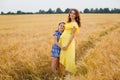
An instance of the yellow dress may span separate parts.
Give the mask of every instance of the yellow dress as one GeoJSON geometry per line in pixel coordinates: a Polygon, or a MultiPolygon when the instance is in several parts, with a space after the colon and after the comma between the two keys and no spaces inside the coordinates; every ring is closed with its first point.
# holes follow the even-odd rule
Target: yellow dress
{"type": "MultiPolygon", "coordinates": [[[[75,63],[75,41],[74,38],[66,50],[61,50],[60,55],[60,63],[65,66],[65,70],[70,72],[74,74],[76,72],[75,63]]],[[[76,29],[76,33],[80,33],[79,32],[78,24],[75,22],[69,22],[71,23],[66,23],[65,25],[65,29],[60,38],[59,42],[63,47],[67,45],[70,39],[72,31],[72,28],[75,27],[76,29]]]]}

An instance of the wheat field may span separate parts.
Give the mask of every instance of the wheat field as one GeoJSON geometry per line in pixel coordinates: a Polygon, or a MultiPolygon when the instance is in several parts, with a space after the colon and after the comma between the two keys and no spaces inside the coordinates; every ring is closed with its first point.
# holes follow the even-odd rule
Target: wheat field
{"type": "MultiPolygon", "coordinates": [[[[59,22],[63,21],[66,22],[68,14],[47,14],[41,15],[43,14],[39,15],[0,15],[0,80],[59,80],[59,79],[58,75],[52,74],[51,67],[51,47],[53,43],[53,36],[52,38],[53,33],[57,28],[59,22]],[[56,77],[56,79],[53,78],[56,77]]],[[[75,37],[76,43],[76,60],[77,72],[75,76],[74,77],[73,75],[71,80],[120,80],[120,14],[80,14],[81,19],[81,23],[82,25],[80,29],[80,34],[75,37]]]]}

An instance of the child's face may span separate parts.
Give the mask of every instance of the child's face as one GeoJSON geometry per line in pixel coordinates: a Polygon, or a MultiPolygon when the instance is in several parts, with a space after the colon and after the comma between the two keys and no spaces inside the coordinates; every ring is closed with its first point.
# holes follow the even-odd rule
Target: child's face
{"type": "Polygon", "coordinates": [[[61,23],[58,28],[59,30],[59,31],[63,32],[65,28],[64,27],[65,24],[63,24],[61,23]]]}

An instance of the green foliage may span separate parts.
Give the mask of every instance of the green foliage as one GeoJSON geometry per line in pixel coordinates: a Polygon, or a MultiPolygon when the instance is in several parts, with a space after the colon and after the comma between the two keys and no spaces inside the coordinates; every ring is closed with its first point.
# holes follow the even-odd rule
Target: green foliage
{"type": "MultiPolygon", "coordinates": [[[[2,10],[1,15],[7,14],[5,15],[14,14],[58,14],[69,13],[70,9],[71,8],[66,8],[65,11],[61,11],[63,10],[60,8],[55,9],[57,10],[52,10],[50,7],[47,11],[43,10],[40,9],[38,12],[33,12],[35,13],[31,12],[24,12],[20,10],[19,9],[16,13],[14,12],[8,11],[10,12],[4,13],[2,10]]],[[[98,8],[100,9],[96,8],[95,9],[91,8],[91,9],[86,8],[82,11],[79,12],[82,13],[120,13],[120,9],[115,8],[110,10],[109,8],[98,8]]]]}

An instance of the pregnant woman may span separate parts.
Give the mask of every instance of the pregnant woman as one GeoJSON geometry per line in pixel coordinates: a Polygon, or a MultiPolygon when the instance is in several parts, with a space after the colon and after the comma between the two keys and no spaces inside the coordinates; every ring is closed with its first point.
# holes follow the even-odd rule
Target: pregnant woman
{"type": "Polygon", "coordinates": [[[75,41],[74,39],[75,35],[79,33],[79,27],[81,26],[80,22],[80,18],[78,10],[74,9],[71,9],[68,16],[68,20],[65,25],[65,29],[62,35],[61,36],[59,41],[60,45],[64,47],[65,48],[61,50],[60,55],[60,59],[61,69],[62,69],[61,71],[62,75],[66,75],[67,73],[74,74],[75,74],[76,70],[75,65],[75,41]]]}

